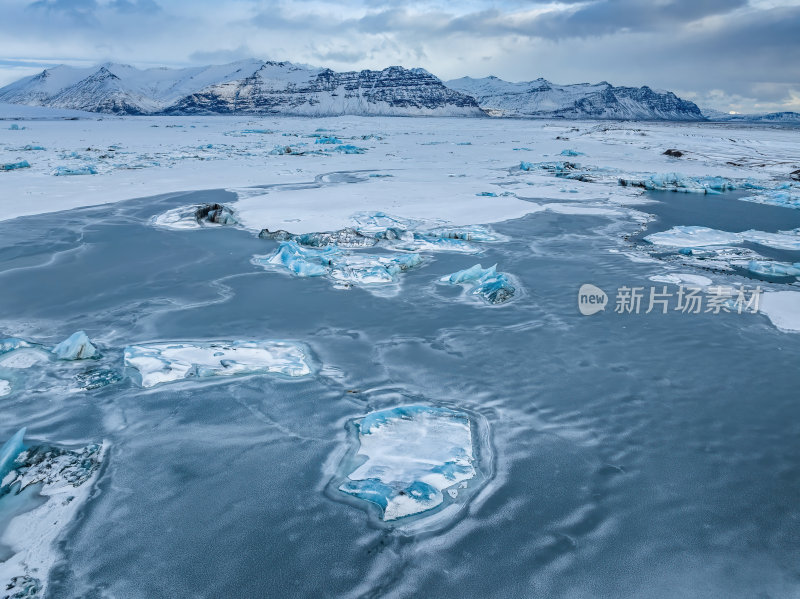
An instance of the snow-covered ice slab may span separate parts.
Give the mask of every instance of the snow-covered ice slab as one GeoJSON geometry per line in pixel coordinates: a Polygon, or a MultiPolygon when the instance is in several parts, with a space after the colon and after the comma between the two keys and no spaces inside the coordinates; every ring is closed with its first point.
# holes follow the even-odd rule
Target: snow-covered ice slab
{"type": "Polygon", "coordinates": [[[282,341],[234,341],[197,343],[191,342],[165,342],[134,345],[126,347],[124,351],[124,364],[140,373],[142,386],[147,388],[192,377],[209,377],[260,374],[276,374],[291,377],[303,377],[312,373],[312,364],[308,350],[301,344],[282,341]]]}
{"type": "Polygon", "coordinates": [[[463,285],[467,288],[470,295],[479,297],[488,303],[496,305],[509,301],[516,294],[516,289],[506,274],[497,272],[496,265],[484,269],[479,263],[469,268],[441,278],[441,282],[463,285]]]}
{"type": "Polygon", "coordinates": [[[287,270],[297,276],[305,277],[328,276],[341,288],[395,284],[399,273],[421,264],[422,260],[419,254],[411,253],[383,254],[345,252],[333,246],[322,249],[303,248],[293,241],[282,242],[273,255],[257,255],[252,258],[252,263],[268,269],[275,268],[287,270]]]}
{"type": "Polygon", "coordinates": [[[712,280],[705,276],[687,273],[669,273],[667,274],[650,276],[648,280],[655,282],[664,283],[702,288],[705,288],[712,285],[712,280]]]}
{"type": "Polygon", "coordinates": [[[800,230],[782,231],[774,233],[752,230],[748,230],[740,233],[723,231],[701,226],[676,226],[666,231],[654,233],[643,238],[652,244],[671,247],[686,248],[734,245],[745,242],[749,242],[778,249],[791,250],[800,250],[800,230]]]}
{"type": "Polygon", "coordinates": [[[476,477],[476,460],[473,448],[473,425],[466,413],[446,408],[412,405],[376,411],[355,422],[358,444],[357,455],[366,457],[366,461],[348,474],[346,480],[338,486],[340,491],[379,506],[382,521],[391,521],[431,510],[444,503],[444,492],[455,498],[465,482],[476,477]]]}
{"type": "Polygon", "coordinates": [[[0,564],[0,585],[5,597],[28,598],[45,596],[49,571],[60,557],[56,542],[60,534],[89,497],[94,479],[106,453],[107,444],[93,444],[74,450],[38,444],[27,445],[22,441],[26,431],[23,427],[0,450],[0,513],[10,505],[12,517],[7,523],[0,518],[0,544],[8,547],[13,552],[12,556],[0,564]]]}
{"type": "Polygon", "coordinates": [[[773,325],[782,331],[800,333],[800,292],[792,291],[776,291],[764,293],[760,299],[759,312],[764,314],[769,318],[773,325]]]}
{"type": "Polygon", "coordinates": [[[52,352],[59,360],[78,360],[95,358],[99,356],[99,352],[90,340],[84,331],[78,331],[65,340],[53,347],[52,352]]]}

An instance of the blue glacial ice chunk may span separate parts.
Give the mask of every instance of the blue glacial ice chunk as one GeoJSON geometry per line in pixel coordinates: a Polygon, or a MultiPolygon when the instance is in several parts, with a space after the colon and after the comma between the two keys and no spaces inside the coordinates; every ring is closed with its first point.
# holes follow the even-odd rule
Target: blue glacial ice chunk
{"type": "Polygon", "coordinates": [[[22,169],[26,168],[30,168],[30,164],[27,160],[23,160],[18,162],[12,163],[0,163],[0,171],[8,171],[22,169]]]}
{"type": "Polygon", "coordinates": [[[77,360],[94,358],[99,357],[99,350],[93,345],[84,331],[78,331],[54,347],[51,351],[58,359],[65,360],[77,360]]]}
{"type": "Polygon", "coordinates": [[[265,268],[282,267],[296,275],[304,277],[323,276],[327,275],[342,287],[357,285],[375,285],[395,283],[397,274],[420,264],[422,260],[418,254],[359,254],[344,252],[335,246],[318,249],[301,247],[295,241],[283,241],[272,256],[254,256],[252,262],[265,268]]]}
{"type": "Polygon", "coordinates": [[[308,350],[302,344],[280,341],[194,342],[166,342],[132,345],[124,349],[124,366],[138,370],[143,388],[193,377],[209,377],[260,374],[276,374],[291,377],[302,377],[311,374],[312,368],[308,350]]]}
{"type": "Polygon", "coordinates": [[[23,427],[8,440],[3,445],[0,449],[0,485],[5,475],[12,471],[12,465],[18,456],[25,448],[23,442],[23,438],[27,429],[23,427]]]}
{"type": "Polygon", "coordinates": [[[14,123],[10,125],[9,130],[12,130],[16,131],[21,130],[25,130],[25,127],[20,127],[18,124],[14,123]]]}
{"type": "Polygon", "coordinates": [[[331,152],[335,152],[345,154],[364,154],[366,151],[366,149],[354,145],[348,144],[343,145],[339,145],[329,150],[331,152]]]}
{"type": "Polygon", "coordinates": [[[583,153],[575,150],[569,149],[565,149],[559,154],[562,156],[569,157],[573,157],[582,156],[585,154],[583,153]]]}
{"type": "Polygon", "coordinates": [[[800,277],[800,262],[792,264],[784,262],[762,261],[753,260],[748,263],[747,269],[753,273],[760,275],[780,277],[800,277]]]}
{"type": "Polygon", "coordinates": [[[261,256],[255,256],[253,260],[254,263],[265,267],[269,265],[282,266],[297,276],[308,277],[323,276],[327,274],[333,260],[340,256],[340,251],[332,247],[319,250],[300,247],[295,241],[283,241],[272,256],[267,257],[261,256]]]}
{"type": "Polygon", "coordinates": [[[516,289],[505,274],[496,272],[496,265],[484,269],[479,263],[469,268],[443,277],[440,281],[452,284],[466,285],[470,294],[480,297],[490,304],[500,304],[509,300],[516,294],[516,289]]]}
{"type": "Polygon", "coordinates": [[[713,176],[709,177],[689,177],[679,173],[671,172],[651,175],[643,179],[619,179],[619,184],[623,186],[639,187],[651,191],[671,191],[688,193],[719,194],[725,191],[735,190],[737,186],[732,180],[722,177],[713,176]]]}
{"type": "Polygon", "coordinates": [[[526,161],[521,161],[519,166],[520,170],[526,171],[530,171],[534,169],[534,164],[530,162],[526,161]]]}
{"type": "Polygon", "coordinates": [[[792,184],[786,184],[774,190],[767,190],[752,196],[738,198],[743,201],[789,208],[800,209],[800,186],[792,184]]]}
{"type": "Polygon", "coordinates": [[[11,338],[0,339],[0,355],[22,348],[32,347],[32,344],[20,338],[10,337],[11,338]]]}
{"type": "Polygon", "coordinates": [[[40,145],[36,145],[28,144],[29,145],[25,145],[22,149],[25,151],[42,151],[46,150],[46,148],[40,145]]]}
{"type": "Polygon", "coordinates": [[[68,176],[91,175],[97,174],[97,171],[95,167],[90,165],[73,167],[61,166],[56,167],[52,172],[52,176],[68,176]]]}
{"type": "Polygon", "coordinates": [[[366,458],[365,462],[348,474],[346,479],[339,487],[340,491],[377,505],[384,521],[390,521],[432,510],[444,502],[443,491],[451,490],[476,476],[476,464],[473,449],[473,435],[471,421],[465,413],[446,408],[412,405],[382,410],[368,414],[356,423],[359,445],[357,454],[366,458]]]}
{"type": "Polygon", "coordinates": [[[333,144],[331,145],[339,144],[343,144],[342,140],[339,139],[334,136],[321,136],[315,140],[315,144],[333,144]]]}

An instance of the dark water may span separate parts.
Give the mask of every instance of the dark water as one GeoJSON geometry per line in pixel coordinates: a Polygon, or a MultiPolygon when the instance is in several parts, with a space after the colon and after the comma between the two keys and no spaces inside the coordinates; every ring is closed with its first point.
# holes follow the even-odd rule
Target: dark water
{"type": "MultiPolygon", "coordinates": [[[[611,310],[586,318],[577,311],[577,289],[590,282],[610,292],[623,285],[646,285],[661,265],[632,262],[608,249],[625,249],[620,237],[635,225],[596,217],[539,213],[494,227],[512,241],[488,246],[483,257],[438,254],[404,276],[400,295],[380,298],[360,289],[336,290],[324,279],[299,279],[251,266],[250,255],[268,253],[276,244],[230,228],[177,232],[148,227],[147,219],[167,209],[192,202],[231,200],[230,194],[213,190],[0,222],[0,331],[52,344],[81,328],[99,343],[109,363],[121,368],[121,347],[133,342],[180,339],[296,339],[309,343],[322,367],[320,376],[291,382],[268,377],[176,384],[145,391],[127,381],[93,391],[66,394],[41,386],[0,399],[0,440],[27,424],[29,437],[56,443],[111,442],[111,450],[93,497],[60,544],[66,558],[51,575],[51,597],[709,597],[786,597],[800,594],[800,405],[797,364],[800,336],[780,333],[761,315],[616,314],[611,310]],[[328,497],[332,458],[346,442],[346,422],[371,410],[413,402],[462,407],[484,416],[490,427],[494,458],[492,478],[460,517],[435,533],[409,537],[371,524],[365,511],[328,497]],[[515,275],[525,293],[501,309],[464,302],[436,279],[479,261],[515,275]]],[[[750,221],[739,228],[771,229],[750,221]]]]}

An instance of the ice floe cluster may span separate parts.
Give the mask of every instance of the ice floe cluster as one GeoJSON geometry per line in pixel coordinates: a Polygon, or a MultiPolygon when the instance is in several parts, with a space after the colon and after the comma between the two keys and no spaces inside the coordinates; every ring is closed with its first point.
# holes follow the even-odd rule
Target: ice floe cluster
{"type": "Polygon", "coordinates": [[[42,444],[25,444],[26,429],[22,428],[0,447],[0,508],[13,497],[15,504],[29,507],[7,522],[0,522],[0,542],[10,548],[13,555],[0,564],[0,585],[5,597],[28,598],[45,596],[48,572],[58,558],[55,541],[89,496],[91,484],[104,458],[106,448],[105,444],[95,443],[79,449],[68,449],[42,444]]]}
{"type": "Polygon", "coordinates": [[[475,435],[470,417],[464,412],[448,408],[419,405],[410,405],[391,408],[370,413],[355,422],[354,456],[348,456],[342,466],[348,472],[338,488],[342,492],[378,507],[382,521],[391,521],[433,510],[447,500],[456,499],[460,493],[477,474],[477,462],[474,451],[475,435]],[[351,470],[359,458],[364,460],[351,470]]]}
{"type": "MultiPolygon", "coordinates": [[[[328,276],[337,288],[363,287],[376,293],[382,287],[398,285],[398,275],[423,263],[422,254],[435,252],[478,253],[482,251],[480,244],[504,241],[505,237],[498,234],[488,227],[479,225],[457,227],[441,223],[431,223],[391,216],[381,212],[366,212],[353,215],[354,226],[337,231],[293,234],[283,230],[272,231],[263,228],[258,237],[281,242],[273,254],[253,256],[251,262],[267,269],[280,269],[301,277],[328,276]],[[391,253],[375,253],[364,251],[374,248],[391,250],[391,253]]],[[[501,297],[506,292],[498,290],[492,297],[501,297]]]]}
{"type": "Polygon", "coordinates": [[[733,245],[748,242],[777,249],[796,251],[800,250],[800,229],[773,233],[755,230],[749,230],[741,232],[728,232],[700,226],[677,226],[665,231],[656,233],[646,236],[645,240],[655,245],[659,245],[682,248],[703,248],[711,246],[722,246],[733,245]]]}

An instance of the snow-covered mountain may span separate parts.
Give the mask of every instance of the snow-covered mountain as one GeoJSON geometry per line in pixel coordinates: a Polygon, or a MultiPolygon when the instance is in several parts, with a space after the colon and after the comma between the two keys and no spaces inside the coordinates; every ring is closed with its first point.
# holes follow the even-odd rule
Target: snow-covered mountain
{"type": "Polygon", "coordinates": [[[713,109],[703,109],[701,113],[709,120],[723,122],[748,122],[771,123],[800,124],[800,113],[787,111],[762,114],[732,114],[723,112],[713,109]]]}
{"type": "Polygon", "coordinates": [[[444,86],[441,81],[423,69],[392,67],[379,71],[342,72],[301,66],[286,62],[270,62],[246,60],[225,65],[179,69],[157,68],[142,70],[126,65],[108,64],[88,69],[59,66],[20,80],[0,89],[0,102],[45,106],[117,114],[282,114],[323,116],[349,114],[366,115],[484,116],[474,99],[444,86]]]}
{"type": "Polygon", "coordinates": [[[491,114],[499,116],[533,117],[544,118],[670,120],[705,120],[700,110],[694,103],[680,99],[670,91],[655,91],[648,87],[616,87],[606,82],[595,84],[558,85],[541,78],[530,82],[508,82],[496,77],[476,78],[465,77],[446,82],[447,87],[474,97],[478,102],[479,106],[491,114]]]}

